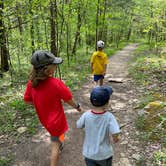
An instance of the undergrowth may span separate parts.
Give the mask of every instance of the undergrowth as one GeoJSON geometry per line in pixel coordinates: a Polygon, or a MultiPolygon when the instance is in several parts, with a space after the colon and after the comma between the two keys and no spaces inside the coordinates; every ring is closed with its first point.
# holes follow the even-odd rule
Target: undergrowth
{"type": "MultiPolygon", "coordinates": [[[[140,138],[142,141],[149,142],[147,141],[157,142],[161,144],[161,148],[165,149],[166,145],[166,112],[165,114],[166,103],[166,57],[164,53],[160,55],[156,55],[153,51],[149,49],[148,45],[144,44],[141,44],[135,52],[135,57],[133,61],[129,70],[130,75],[134,78],[138,87],[138,89],[142,89],[142,96],[140,96],[139,102],[137,108],[144,110],[146,105],[148,110],[147,114],[143,113],[139,115],[135,122],[136,127],[140,130],[140,138]],[[155,110],[155,105],[156,105],[161,102],[162,103],[155,110]],[[151,109],[148,105],[150,105],[149,104],[154,105],[151,109]]],[[[153,158],[154,162],[154,165],[166,164],[166,153],[165,151],[162,151],[158,152],[154,152],[153,158]]]]}

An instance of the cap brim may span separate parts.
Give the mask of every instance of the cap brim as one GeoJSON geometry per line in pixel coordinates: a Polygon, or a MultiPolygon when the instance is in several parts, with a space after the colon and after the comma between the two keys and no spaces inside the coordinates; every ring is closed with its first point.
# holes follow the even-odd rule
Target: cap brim
{"type": "Polygon", "coordinates": [[[55,56],[53,63],[54,64],[61,64],[63,62],[62,58],[56,57],[55,56]]]}

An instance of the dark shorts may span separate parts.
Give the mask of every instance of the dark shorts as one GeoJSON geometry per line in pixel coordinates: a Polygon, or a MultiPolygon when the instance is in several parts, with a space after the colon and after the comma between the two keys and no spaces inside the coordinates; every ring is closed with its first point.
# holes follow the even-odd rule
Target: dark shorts
{"type": "Polygon", "coordinates": [[[103,160],[96,160],[85,158],[86,166],[112,166],[112,155],[110,158],[103,160]]]}
{"type": "Polygon", "coordinates": [[[102,75],[94,75],[94,81],[97,81],[101,79],[104,79],[104,76],[102,75]]]}

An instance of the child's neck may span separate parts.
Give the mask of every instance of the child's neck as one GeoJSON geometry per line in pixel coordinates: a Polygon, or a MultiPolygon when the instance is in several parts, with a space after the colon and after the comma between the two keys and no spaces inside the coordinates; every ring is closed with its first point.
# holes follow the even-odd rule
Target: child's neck
{"type": "Polygon", "coordinates": [[[106,111],[106,108],[96,108],[92,110],[94,111],[93,112],[97,113],[101,113],[106,111]]]}

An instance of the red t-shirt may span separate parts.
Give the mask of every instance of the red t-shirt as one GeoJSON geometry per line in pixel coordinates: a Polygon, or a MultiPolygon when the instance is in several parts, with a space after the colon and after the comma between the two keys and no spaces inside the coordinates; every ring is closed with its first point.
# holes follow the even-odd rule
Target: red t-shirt
{"type": "Polygon", "coordinates": [[[68,130],[68,126],[67,122],[62,103],[62,100],[67,101],[72,99],[72,95],[70,91],[62,81],[56,78],[50,77],[39,83],[39,85],[35,88],[33,88],[32,85],[31,81],[28,81],[26,89],[24,95],[24,101],[27,102],[32,102],[35,108],[38,115],[39,119],[44,127],[47,129],[51,136],[59,136],[68,130]]]}

